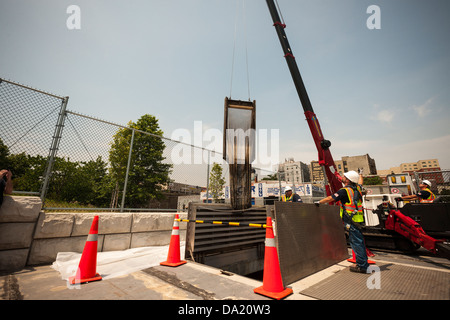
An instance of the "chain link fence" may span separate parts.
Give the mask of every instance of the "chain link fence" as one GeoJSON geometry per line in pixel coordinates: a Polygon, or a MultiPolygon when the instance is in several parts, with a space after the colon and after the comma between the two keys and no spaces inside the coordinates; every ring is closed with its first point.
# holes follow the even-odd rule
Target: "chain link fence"
{"type": "Polygon", "coordinates": [[[417,190],[420,190],[418,186],[422,180],[426,180],[430,181],[432,185],[430,189],[436,196],[438,198],[437,201],[450,202],[450,170],[443,170],[439,171],[432,171],[418,172],[414,172],[414,182],[417,190]]]}
{"type": "MultiPolygon", "coordinates": [[[[221,166],[225,185],[229,185],[228,176],[228,166],[220,153],[169,139],[163,136],[157,125],[157,119],[149,115],[145,115],[135,122],[130,122],[125,126],[83,115],[67,109],[68,97],[61,97],[0,78],[0,104],[4,120],[0,128],[0,167],[12,170],[15,193],[40,195],[46,210],[109,210],[113,211],[156,210],[177,211],[178,196],[192,196],[199,199],[201,193],[209,194],[209,174],[215,162],[221,166]]],[[[255,168],[254,173],[260,178],[274,174],[274,172],[255,168]]]]}
{"type": "MultiPolygon", "coordinates": [[[[224,161],[221,153],[165,138],[156,124],[158,120],[147,114],[135,122],[121,125],[77,113],[67,109],[69,98],[56,95],[0,78],[0,107],[2,114],[2,124],[0,128],[0,169],[8,169],[13,172],[14,194],[40,195],[46,210],[97,210],[120,211],[152,210],[167,211],[181,210],[187,207],[187,202],[180,209],[180,197],[192,201],[213,201],[210,179],[211,168],[216,164],[220,165],[225,188],[217,201],[226,201],[229,182],[228,164],[224,161]]],[[[268,194],[271,200],[278,200],[286,183],[279,172],[254,168],[252,174],[254,194],[268,194]],[[268,180],[261,184],[264,177],[268,180]]],[[[450,170],[415,172],[413,178],[417,191],[419,182],[425,179],[432,183],[431,190],[443,201],[450,201],[450,170]]],[[[317,184],[302,183],[295,187],[296,192],[306,196],[303,201],[310,202],[316,197],[322,197],[323,191],[317,184]]]]}
{"type": "Polygon", "coordinates": [[[0,102],[2,117],[2,123],[0,127],[0,164],[2,169],[9,169],[13,174],[15,188],[25,194],[40,195],[49,164],[49,154],[55,133],[55,125],[60,117],[62,108],[65,104],[66,99],[58,96],[27,87],[23,85],[0,79],[0,102]]]}

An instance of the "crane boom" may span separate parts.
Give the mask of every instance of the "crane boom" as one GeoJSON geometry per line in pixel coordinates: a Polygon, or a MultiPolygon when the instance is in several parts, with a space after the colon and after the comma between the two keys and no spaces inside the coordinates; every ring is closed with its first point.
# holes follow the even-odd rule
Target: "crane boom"
{"type": "Polygon", "coordinates": [[[325,139],[321,130],[319,122],[314,112],[299,70],[290,46],[284,29],[286,26],[282,24],[276,7],[273,0],[266,0],[277,34],[284,52],[286,61],[299,97],[304,110],[304,113],[314,140],[318,153],[319,164],[323,167],[328,181],[327,192],[328,195],[337,191],[342,188],[341,178],[338,173],[332,156],[329,147],[331,146],[331,142],[325,139]]]}

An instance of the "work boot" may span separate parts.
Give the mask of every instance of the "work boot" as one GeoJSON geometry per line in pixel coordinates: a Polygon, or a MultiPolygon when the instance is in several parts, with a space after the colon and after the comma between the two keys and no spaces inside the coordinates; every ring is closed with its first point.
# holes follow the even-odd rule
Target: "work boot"
{"type": "Polygon", "coordinates": [[[351,272],[360,273],[367,273],[367,269],[362,268],[356,265],[352,266],[350,266],[350,270],[351,272]]]}

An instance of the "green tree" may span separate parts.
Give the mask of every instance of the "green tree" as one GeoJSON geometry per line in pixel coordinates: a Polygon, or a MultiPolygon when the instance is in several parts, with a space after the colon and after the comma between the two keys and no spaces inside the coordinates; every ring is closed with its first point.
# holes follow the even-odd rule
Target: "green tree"
{"type": "Polygon", "coordinates": [[[276,173],[272,174],[270,174],[267,176],[261,179],[262,180],[270,180],[268,181],[274,180],[278,180],[278,174],[276,173]]]}
{"type": "Polygon", "coordinates": [[[47,159],[44,157],[39,155],[33,156],[28,155],[23,152],[18,154],[11,154],[8,159],[10,164],[10,168],[13,174],[14,190],[25,191],[39,192],[42,184],[43,177],[47,163],[47,159]]]}
{"type": "MultiPolygon", "coordinates": [[[[92,160],[88,162],[74,162],[69,159],[57,157],[55,159],[53,170],[46,199],[52,200],[76,203],[84,205],[91,205],[99,207],[108,207],[111,199],[112,182],[107,170],[107,163],[99,156],[96,160],[92,160]]],[[[43,181],[44,175],[47,165],[47,158],[39,155],[31,156],[24,152],[16,154],[10,154],[8,148],[0,139],[0,160],[1,168],[5,168],[10,169],[13,173],[14,190],[39,192],[43,181]]]]}
{"type": "Polygon", "coordinates": [[[7,169],[8,169],[10,165],[8,157],[9,155],[9,151],[8,147],[4,144],[1,138],[0,139],[0,170],[7,169]]]}
{"type": "Polygon", "coordinates": [[[222,175],[223,171],[222,167],[221,165],[217,163],[213,163],[213,165],[210,173],[209,190],[211,191],[209,191],[213,198],[215,203],[223,194],[223,188],[225,185],[225,180],[222,175]]]}
{"type": "Polygon", "coordinates": [[[379,185],[383,184],[383,179],[378,176],[374,176],[370,177],[364,177],[363,184],[366,185],[379,185]]]}
{"type": "Polygon", "coordinates": [[[80,175],[79,163],[70,161],[70,158],[64,158],[56,157],[54,160],[52,176],[51,175],[50,186],[47,195],[47,197],[55,200],[83,203],[86,196],[87,188],[87,182],[80,175]]]}
{"type": "Polygon", "coordinates": [[[89,192],[86,197],[86,202],[93,205],[97,207],[108,207],[110,203],[113,186],[111,178],[107,170],[107,163],[102,160],[101,156],[97,156],[99,157],[94,161],[92,160],[86,163],[82,163],[83,165],[80,170],[83,177],[87,180],[89,192]]]}
{"type": "MultiPolygon", "coordinates": [[[[162,186],[168,183],[171,165],[163,163],[164,158],[163,154],[165,147],[164,141],[160,138],[163,134],[159,127],[158,121],[154,116],[146,114],[141,117],[136,123],[130,121],[127,126],[151,134],[147,134],[136,131],[134,138],[126,196],[126,202],[127,206],[140,207],[146,206],[151,199],[163,199],[162,186]]],[[[132,134],[132,130],[127,128],[123,128],[118,130],[114,136],[109,155],[109,159],[111,166],[111,172],[113,183],[118,182],[120,186],[124,184],[132,134]]]]}
{"type": "Polygon", "coordinates": [[[87,162],[73,162],[68,158],[55,158],[51,180],[47,196],[48,199],[59,201],[63,201],[71,203],[76,203],[87,206],[108,207],[111,196],[111,186],[110,179],[107,173],[107,165],[100,156],[95,161],[91,160],[87,162]]]}

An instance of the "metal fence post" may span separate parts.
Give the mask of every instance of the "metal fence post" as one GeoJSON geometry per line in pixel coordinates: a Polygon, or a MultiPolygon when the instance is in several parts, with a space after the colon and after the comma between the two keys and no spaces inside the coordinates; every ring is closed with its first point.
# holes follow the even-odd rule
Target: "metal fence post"
{"type": "Polygon", "coordinates": [[[123,212],[124,208],[126,193],[127,186],[128,180],[129,172],[131,161],[132,152],[133,146],[134,141],[135,131],[136,130],[132,129],[132,134],[131,138],[129,154],[127,166],[126,171],[126,173],[124,185],[123,194],[121,202],[121,207],[120,212],[123,212]]]}
{"type": "Polygon", "coordinates": [[[207,172],[207,180],[206,197],[206,203],[209,203],[209,182],[210,166],[210,152],[212,152],[208,150],[208,155],[207,172]]]}
{"type": "Polygon", "coordinates": [[[50,149],[49,158],[45,174],[44,175],[44,180],[41,188],[41,192],[40,197],[44,207],[46,193],[47,193],[49,181],[52,174],[52,170],[54,162],[59,146],[62,135],[62,132],[66,115],[66,110],[68,102],[69,97],[65,97],[62,102],[60,112],[56,126],[55,131],[50,149]]]}
{"type": "Polygon", "coordinates": [[[418,190],[420,190],[419,186],[420,182],[420,176],[418,172],[414,171],[414,179],[413,183],[415,190],[413,191],[418,192],[418,190]]]}
{"type": "Polygon", "coordinates": [[[282,199],[282,188],[281,183],[282,179],[281,174],[279,167],[277,169],[278,187],[279,185],[279,201],[283,200],[282,199]]]}

